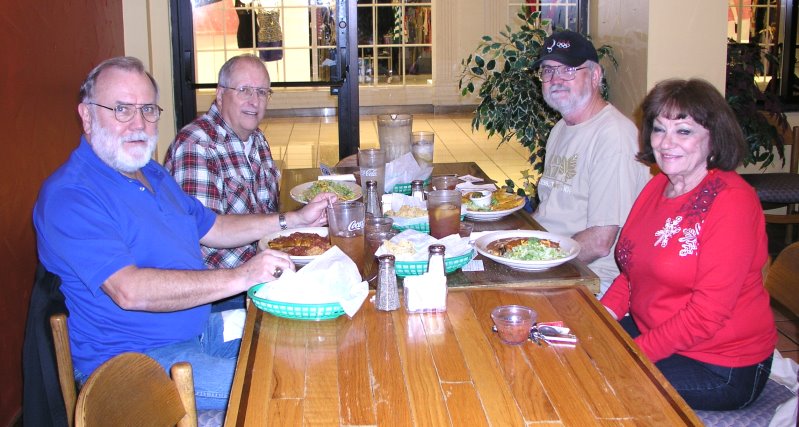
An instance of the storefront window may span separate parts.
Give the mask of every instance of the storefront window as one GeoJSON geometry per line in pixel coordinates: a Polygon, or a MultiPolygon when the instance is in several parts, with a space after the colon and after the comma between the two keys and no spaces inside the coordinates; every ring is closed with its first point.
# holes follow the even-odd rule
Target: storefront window
{"type": "Polygon", "coordinates": [[[432,1],[412,0],[358,0],[358,47],[359,51],[358,76],[361,85],[401,85],[432,84],[432,1]]]}
{"type": "Polygon", "coordinates": [[[195,3],[193,10],[193,21],[195,42],[197,83],[215,83],[218,71],[223,63],[231,57],[245,53],[257,54],[266,64],[273,82],[330,81],[330,66],[335,63],[336,32],[335,27],[335,0],[226,0],[213,2],[195,3]]]}
{"type": "Polygon", "coordinates": [[[517,16],[520,10],[524,10],[528,14],[535,12],[540,12],[543,27],[549,31],[566,29],[579,32],[584,34],[587,33],[586,21],[587,21],[587,0],[511,0],[509,3],[509,21],[511,25],[517,27],[523,23],[517,16]]]}

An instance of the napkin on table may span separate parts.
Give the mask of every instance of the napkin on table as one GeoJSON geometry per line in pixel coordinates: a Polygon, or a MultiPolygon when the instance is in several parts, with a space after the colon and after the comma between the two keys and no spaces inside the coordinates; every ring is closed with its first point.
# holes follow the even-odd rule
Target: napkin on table
{"type": "Polygon", "coordinates": [[[353,317],[368,295],[368,283],[363,281],[356,265],[348,256],[337,247],[333,247],[317,257],[297,272],[286,270],[278,280],[267,283],[256,292],[256,296],[274,301],[303,304],[320,304],[336,302],[340,303],[347,315],[353,317]]]}

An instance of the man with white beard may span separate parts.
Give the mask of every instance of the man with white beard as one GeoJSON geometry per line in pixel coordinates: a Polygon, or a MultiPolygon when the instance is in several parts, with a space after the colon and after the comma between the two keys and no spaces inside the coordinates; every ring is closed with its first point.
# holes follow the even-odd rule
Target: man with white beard
{"type": "MultiPolygon", "coordinates": [[[[102,62],[90,72],[81,89],[78,110],[85,135],[67,161],[43,185],[33,211],[40,263],[63,280],[61,287],[69,313],[68,326],[76,379],[81,384],[101,363],[123,352],[147,353],[168,370],[176,361],[189,361],[193,368],[197,408],[202,409],[225,409],[233,376],[240,339],[223,342],[223,316],[210,312],[210,303],[247,290],[250,286],[275,279],[283,270],[295,268],[287,254],[266,249],[235,269],[206,270],[199,245],[228,248],[247,244],[281,228],[276,214],[218,215],[184,193],[165,169],[151,158],[156,146],[157,125],[160,115],[157,84],[137,58],[119,57],[102,62]]],[[[321,198],[303,213],[306,223],[318,226],[326,224],[325,208],[329,201],[321,198]]]]}
{"type": "Polygon", "coordinates": [[[547,140],[543,175],[537,187],[541,202],[533,216],[547,230],[556,234],[570,236],[582,246],[578,256],[600,279],[600,298],[619,273],[613,254],[618,233],[625,221],[635,199],[649,178],[649,168],[634,159],[638,150],[637,130],[634,124],[601,96],[603,74],[594,45],[580,34],[568,30],[554,33],[545,39],[539,58],[533,65],[542,84],[542,93],[547,104],[561,114],[562,118],[553,128],[547,140]]]}

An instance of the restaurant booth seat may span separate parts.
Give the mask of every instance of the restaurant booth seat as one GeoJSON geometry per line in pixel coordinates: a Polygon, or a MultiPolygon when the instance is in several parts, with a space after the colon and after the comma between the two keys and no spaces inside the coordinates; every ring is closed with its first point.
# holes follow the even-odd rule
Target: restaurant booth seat
{"type": "MultiPolygon", "coordinates": [[[[735,426],[747,427],[754,426],[769,426],[773,420],[776,425],[796,425],[797,395],[789,386],[782,384],[774,379],[775,372],[782,372],[786,379],[796,376],[796,362],[775,357],[772,367],[772,377],[767,383],[762,393],[754,403],[744,409],[732,411],[694,411],[708,427],[735,426]],[[785,419],[790,417],[792,411],[793,419],[785,419]]],[[[772,264],[764,268],[764,280],[765,286],[772,300],[789,311],[794,317],[799,316],[799,242],[795,242],[784,249],[772,264]]],[[[792,387],[797,388],[795,382],[792,387]]]]}
{"type": "Polygon", "coordinates": [[[788,172],[768,173],[750,173],[741,175],[755,190],[764,209],[768,210],[780,208],[785,208],[786,212],[782,214],[767,213],[765,217],[767,223],[780,224],[786,224],[787,228],[786,237],[786,243],[791,243],[793,235],[793,224],[799,224],[799,210],[797,206],[799,202],[799,125],[795,127],[783,137],[785,146],[790,148],[789,168],[788,172]]]}

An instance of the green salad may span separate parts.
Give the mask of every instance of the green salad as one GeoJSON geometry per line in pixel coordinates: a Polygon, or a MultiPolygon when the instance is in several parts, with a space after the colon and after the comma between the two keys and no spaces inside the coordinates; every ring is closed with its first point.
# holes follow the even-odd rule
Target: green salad
{"type": "Polygon", "coordinates": [[[532,237],[516,238],[500,239],[489,244],[488,249],[490,253],[515,260],[528,261],[545,261],[557,259],[567,256],[567,253],[560,247],[559,243],[551,240],[532,237]]]}
{"type": "Polygon", "coordinates": [[[343,201],[353,200],[356,196],[355,192],[350,188],[342,184],[328,180],[320,180],[314,182],[308,189],[302,192],[302,196],[307,203],[319,194],[327,192],[337,194],[338,198],[343,201]]]}

